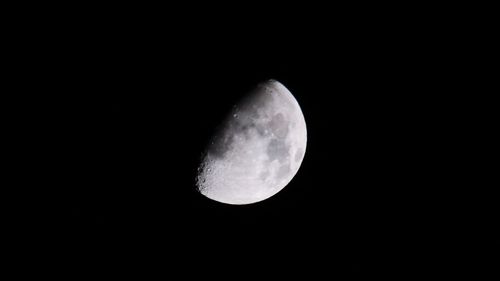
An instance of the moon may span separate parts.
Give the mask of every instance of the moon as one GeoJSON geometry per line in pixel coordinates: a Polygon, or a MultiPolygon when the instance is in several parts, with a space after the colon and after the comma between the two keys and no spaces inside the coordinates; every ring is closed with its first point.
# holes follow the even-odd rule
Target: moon
{"type": "Polygon", "coordinates": [[[255,203],[267,199],[281,191],[292,179],[296,174],[303,160],[306,149],[307,135],[305,119],[298,103],[289,90],[282,84],[275,80],[270,80],[260,84],[233,107],[229,114],[216,131],[203,156],[197,172],[196,185],[199,192],[210,199],[227,204],[240,205],[255,203]]]}

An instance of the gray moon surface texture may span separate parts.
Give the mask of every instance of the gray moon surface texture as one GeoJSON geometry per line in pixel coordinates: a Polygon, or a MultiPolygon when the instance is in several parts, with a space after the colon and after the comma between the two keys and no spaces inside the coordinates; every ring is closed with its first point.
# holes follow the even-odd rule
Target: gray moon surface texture
{"type": "Polygon", "coordinates": [[[255,203],[271,197],[284,188],[292,179],[299,169],[305,154],[307,138],[306,125],[304,117],[298,102],[286,87],[276,80],[270,80],[260,84],[233,107],[230,113],[215,133],[204,154],[197,173],[196,184],[198,191],[207,197],[216,201],[229,204],[239,205],[255,203]]]}

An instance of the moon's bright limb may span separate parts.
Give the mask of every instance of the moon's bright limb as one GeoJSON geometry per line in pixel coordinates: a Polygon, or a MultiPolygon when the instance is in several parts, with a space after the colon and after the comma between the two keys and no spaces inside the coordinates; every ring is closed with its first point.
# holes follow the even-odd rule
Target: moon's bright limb
{"type": "Polygon", "coordinates": [[[267,199],[280,191],[290,182],[297,172],[302,162],[306,148],[307,136],[305,120],[299,105],[288,89],[276,80],[270,80],[258,85],[256,89],[236,105],[215,135],[206,152],[199,168],[196,182],[199,191],[208,198],[221,202],[231,204],[248,204],[257,202],[267,199]]]}

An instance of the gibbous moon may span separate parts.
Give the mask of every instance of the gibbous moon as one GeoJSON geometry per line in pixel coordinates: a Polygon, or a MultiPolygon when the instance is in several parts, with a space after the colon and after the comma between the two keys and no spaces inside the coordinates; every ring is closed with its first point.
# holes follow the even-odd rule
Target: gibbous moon
{"type": "Polygon", "coordinates": [[[276,194],[290,182],[297,172],[302,162],[306,148],[307,137],[306,126],[303,114],[297,101],[286,87],[277,81],[271,80],[260,84],[232,109],[230,113],[216,132],[204,155],[198,170],[196,184],[199,191],[205,196],[219,202],[238,205],[255,203],[266,199],[276,194]]]}

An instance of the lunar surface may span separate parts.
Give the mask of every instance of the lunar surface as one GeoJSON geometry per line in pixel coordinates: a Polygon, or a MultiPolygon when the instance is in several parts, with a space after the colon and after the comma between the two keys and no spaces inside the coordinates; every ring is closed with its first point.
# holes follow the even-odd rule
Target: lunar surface
{"type": "Polygon", "coordinates": [[[208,146],[198,169],[196,184],[199,191],[208,198],[224,203],[238,205],[255,203],[266,199],[276,194],[290,182],[297,172],[302,162],[306,148],[307,136],[305,120],[299,105],[297,101],[286,87],[277,81],[270,80],[260,84],[233,108],[228,116],[214,135],[212,140],[208,146]]]}

